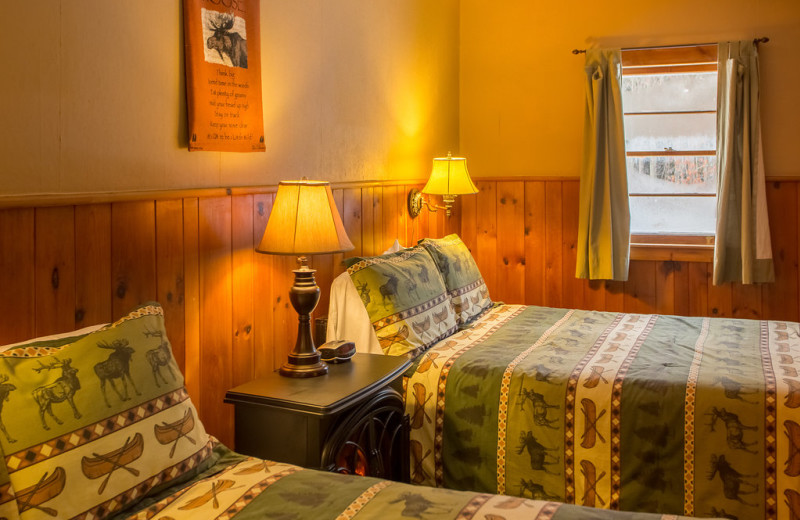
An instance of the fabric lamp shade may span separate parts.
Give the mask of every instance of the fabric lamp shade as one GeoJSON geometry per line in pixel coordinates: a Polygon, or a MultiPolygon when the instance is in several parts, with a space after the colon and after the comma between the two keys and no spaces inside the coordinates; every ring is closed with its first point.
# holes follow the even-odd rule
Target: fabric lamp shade
{"type": "Polygon", "coordinates": [[[280,181],[275,201],[263,237],[256,250],[262,253],[297,256],[334,253],[352,250],[354,246],[347,235],[335,204],[329,182],[302,180],[300,181],[280,181]]]}
{"type": "Polygon", "coordinates": [[[422,191],[422,193],[434,195],[456,195],[473,194],[478,192],[478,190],[472,181],[469,175],[466,164],[466,159],[462,157],[452,157],[448,154],[447,158],[437,158],[433,159],[433,168],[429,179],[422,191]]]}

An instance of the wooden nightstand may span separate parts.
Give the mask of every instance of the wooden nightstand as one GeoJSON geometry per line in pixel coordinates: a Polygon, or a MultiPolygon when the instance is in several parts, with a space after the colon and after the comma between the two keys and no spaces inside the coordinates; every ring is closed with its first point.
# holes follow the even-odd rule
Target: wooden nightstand
{"type": "Polygon", "coordinates": [[[407,358],[368,354],[356,354],[349,363],[330,364],[328,374],[316,378],[298,379],[282,377],[276,372],[261,379],[251,381],[228,391],[224,401],[235,405],[235,450],[241,453],[262,458],[332,471],[373,476],[408,482],[408,423],[400,390],[402,373],[412,364],[407,358]]]}

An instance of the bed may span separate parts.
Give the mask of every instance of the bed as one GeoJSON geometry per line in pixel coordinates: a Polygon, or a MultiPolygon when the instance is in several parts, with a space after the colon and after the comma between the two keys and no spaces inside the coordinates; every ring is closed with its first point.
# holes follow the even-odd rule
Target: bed
{"type": "Polygon", "coordinates": [[[4,463],[0,465],[0,519],[26,519],[76,518],[83,519],[283,519],[287,520],[416,518],[421,519],[615,519],[668,520],[658,515],[631,515],[563,504],[548,500],[524,500],[500,495],[440,489],[355,476],[328,473],[235,454],[206,433],[184,385],[165,332],[162,308],[156,303],[142,305],[114,323],[0,348],[0,441],[4,463]]]}
{"type": "Polygon", "coordinates": [[[411,481],[418,484],[543,499],[612,509],[745,519],[800,519],[800,329],[798,323],[611,313],[492,303],[476,265],[458,236],[450,236],[390,255],[351,261],[348,271],[333,283],[328,336],[359,337],[358,343],[374,352],[412,356],[417,361],[404,379],[406,407],[410,420],[411,481]],[[421,263],[430,266],[426,252],[442,276],[427,293],[416,299],[401,283],[418,283],[421,263]],[[450,296],[457,332],[449,322],[428,319],[443,314],[435,297],[442,291],[450,296]],[[396,301],[377,297],[388,272],[399,280],[396,301]],[[422,330],[427,323],[440,325],[432,334],[422,330]]]}

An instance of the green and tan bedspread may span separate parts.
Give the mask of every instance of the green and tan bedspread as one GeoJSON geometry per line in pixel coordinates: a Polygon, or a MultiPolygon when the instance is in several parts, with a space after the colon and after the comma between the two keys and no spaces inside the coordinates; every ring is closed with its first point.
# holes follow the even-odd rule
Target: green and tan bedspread
{"type": "Polygon", "coordinates": [[[221,464],[208,476],[130,516],[125,516],[128,520],[169,519],[302,520],[380,520],[403,519],[436,520],[579,520],[677,520],[674,516],[612,512],[556,503],[461,491],[456,491],[404,484],[370,478],[333,474],[250,458],[239,458],[237,463],[223,468],[221,464]]]}
{"type": "Polygon", "coordinates": [[[453,335],[423,355],[404,382],[411,425],[412,482],[421,484],[566,502],[613,509],[746,519],[799,519],[800,513],[800,338],[797,323],[727,319],[684,318],[503,305],[495,308],[472,328],[453,335]]]}

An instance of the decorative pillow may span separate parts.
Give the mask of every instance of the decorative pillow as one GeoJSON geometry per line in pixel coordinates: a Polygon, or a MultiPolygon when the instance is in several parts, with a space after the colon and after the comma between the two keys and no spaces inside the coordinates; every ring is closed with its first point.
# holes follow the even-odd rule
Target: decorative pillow
{"type": "Polygon", "coordinates": [[[414,355],[426,349],[441,339],[450,335],[457,329],[456,319],[443,281],[430,255],[422,247],[415,247],[395,253],[369,258],[358,258],[347,270],[365,306],[383,352],[392,355],[410,354],[414,355]]]}
{"type": "Polygon", "coordinates": [[[419,243],[431,254],[443,278],[460,326],[466,325],[484,314],[493,304],[481,274],[469,250],[457,234],[452,234],[440,239],[422,239],[419,243]]]}
{"type": "Polygon", "coordinates": [[[211,463],[212,441],[205,431],[183,386],[183,378],[173,357],[164,327],[162,307],[151,302],[136,309],[118,321],[85,335],[48,341],[35,340],[8,348],[0,354],[0,373],[5,399],[0,418],[0,439],[7,471],[20,515],[34,509],[57,518],[105,518],[131,506],[150,492],[187,479],[211,463]]]}

